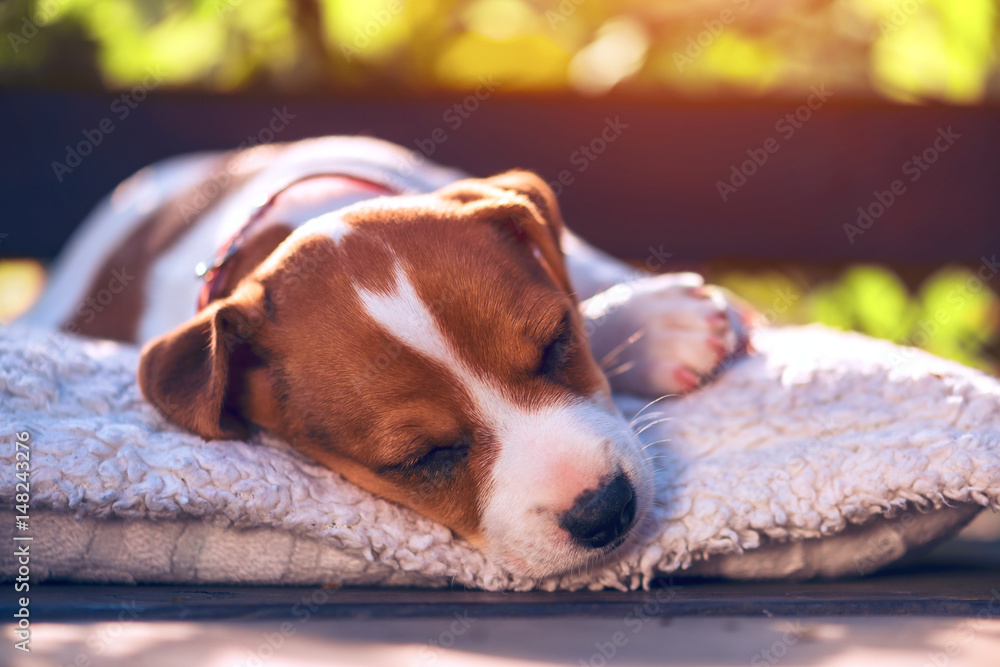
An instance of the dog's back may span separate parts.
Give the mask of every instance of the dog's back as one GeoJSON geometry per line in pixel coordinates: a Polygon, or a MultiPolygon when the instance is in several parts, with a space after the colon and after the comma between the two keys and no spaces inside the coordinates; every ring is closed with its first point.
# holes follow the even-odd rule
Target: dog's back
{"type": "MultiPolygon", "coordinates": [[[[285,144],[266,145],[227,153],[203,153],[170,158],[140,170],[105,198],[77,230],[57,260],[45,293],[24,319],[29,323],[91,336],[143,343],[188,319],[194,313],[202,284],[195,267],[210,261],[219,249],[234,236],[262,203],[297,180],[320,174],[339,174],[381,183],[398,193],[426,193],[462,177],[461,173],[434,165],[421,156],[386,142],[367,138],[330,137],[285,144]]],[[[312,206],[286,211],[285,223],[295,227],[314,215],[344,206],[376,193],[339,191],[312,206]]]]}

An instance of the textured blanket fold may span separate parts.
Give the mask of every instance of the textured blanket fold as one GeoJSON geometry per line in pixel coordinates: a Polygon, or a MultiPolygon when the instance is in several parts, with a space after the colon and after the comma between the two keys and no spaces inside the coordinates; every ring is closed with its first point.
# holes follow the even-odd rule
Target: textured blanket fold
{"type": "MultiPolygon", "coordinates": [[[[632,415],[657,469],[657,501],[642,534],[615,560],[583,572],[537,581],[511,576],[440,525],[371,495],[264,434],[248,442],[207,442],[168,423],[143,400],[133,378],[139,352],[130,346],[82,340],[22,326],[0,328],[0,427],[3,507],[0,534],[32,535],[32,578],[86,581],[444,586],[452,584],[487,589],[635,588],[677,571],[742,578],[865,574],[959,528],[983,506],[1000,507],[1000,382],[981,373],[906,347],[817,327],[762,330],[754,338],[759,354],[735,364],[712,385],[683,399],[669,398],[648,406],[633,397],[617,397],[622,410],[632,415]],[[15,528],[14,433],[31,433],[31,512],[28,532],[15,528]]],[[[1,572],[11,577],[18,566],[7,554],[1,572]]]]}

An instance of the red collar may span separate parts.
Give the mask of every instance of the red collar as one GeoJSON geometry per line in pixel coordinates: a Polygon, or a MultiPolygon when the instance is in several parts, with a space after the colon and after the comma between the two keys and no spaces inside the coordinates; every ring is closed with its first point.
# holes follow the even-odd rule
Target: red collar
{"type": "Polygon", "coordinates": [[[218,298],[228,267],[229,262],[239,251],[255,226],[273,206],[279,196],[294,185],[313,178],[326,177],[334,177],[353,182],[367,190],[376,190],[376,196],[402,194],[398,190],[379,182],[350,175],[337,173],[320,173],[299,178],[272,195],[251,214],[246,221],[221,247],[217,252],[211,265],[201,262],[195,268],[196,276],[204,281],[198,297],[197,312],[201,311],[210,303],[218,298]]]}

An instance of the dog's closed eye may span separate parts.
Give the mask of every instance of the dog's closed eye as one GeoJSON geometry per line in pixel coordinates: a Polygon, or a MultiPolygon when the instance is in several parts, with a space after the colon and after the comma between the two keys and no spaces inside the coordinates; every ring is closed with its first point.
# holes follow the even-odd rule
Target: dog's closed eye
{"type": "Polygon", "coordinates": [[[434,478],[450,476],[454,471],[468,460],[471,446],[471,442],[466,438],[459,438],[453,441],[433,440],[427,437],[421,437],[414,440],[414,444],[419,445],[419,449],[402,461],[382,467],[381,472],[390,474],[409,475],[418,474],[434,478]]]}
{"type": "Polygon", "coordinates": [[[434,446],[415,462],[412,467],[429,476],[436,477],[444,475],[450,475],[454,470],[468,459],[470,447],[468,442],[461,440],[450,444],[434,446]]]}
{"type": "Polygon", "coordinates": [[[566,312],[554,336],[548,344],[543,348],[536,374],[559,382],[559,374],[568,361],[573,350],[573,332],[570,325],[569,314],[566,312]]]}

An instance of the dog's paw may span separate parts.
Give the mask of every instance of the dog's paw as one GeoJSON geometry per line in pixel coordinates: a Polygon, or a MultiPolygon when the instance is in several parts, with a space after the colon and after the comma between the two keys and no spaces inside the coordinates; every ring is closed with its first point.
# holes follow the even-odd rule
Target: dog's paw
{"type": "Polygon", "coordinates": [[[593,354],[608,377],[613,389],[649,396],[690,392],[718,373],[727,362],[746,350],[749,324],[739,308],[731,304],[719,288],[705,285],[698,274],[684,273],[649,277],[616,286],[582,304],[593,354]]]}

